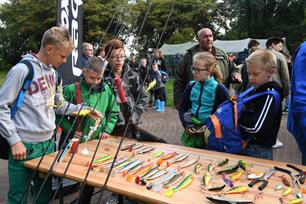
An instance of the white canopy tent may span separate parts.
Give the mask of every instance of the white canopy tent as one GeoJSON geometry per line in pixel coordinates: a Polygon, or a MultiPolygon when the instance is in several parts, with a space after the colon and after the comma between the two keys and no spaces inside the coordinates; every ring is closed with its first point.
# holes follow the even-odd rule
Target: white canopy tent
{"type": "MultiPolygon", "coordinates": [[[[248,39],[236,40],[215,40],[213,44],[217,47],[223,50],[228,53],[237,53],[243,51],[247,46],[251,38],[246,38],[248,39]]],[[[187,43],[177,44],[165,44],[160,48],[163,55],[168,55],[183,54],[187,51],[186,50],[197,44],[196,42],[185,42],[187,43]]],[[[260,43],[260,47],[262,48],[266,48],[265,44],[267,40],[268,39],[257,39],[260,43]]],[[[284,43],[284,47],[286,46],[284,43]]]]}

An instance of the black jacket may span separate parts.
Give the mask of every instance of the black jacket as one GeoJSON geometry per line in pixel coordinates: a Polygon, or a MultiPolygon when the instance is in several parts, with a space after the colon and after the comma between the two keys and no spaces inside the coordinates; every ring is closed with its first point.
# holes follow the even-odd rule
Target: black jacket
{"type": "Polygon", "coordinates": [[[263,145],[261,146],[271,147],[275,144],[278,132],[280,125],[282,113],[282,104],[281,102],[283,98],[282,89],[275,81],[271,81],[254,90],[250,95],[257,93],[263,92],[269,90],[274,90],[278,92],[280,96],[280,100],[278,108],[276,106],[276,101],[272,95],[265,95],[255,99],[245,104],[240,117],[239,122],[241,133],[244,139],[251,136],[250,144],[263,145]]]}

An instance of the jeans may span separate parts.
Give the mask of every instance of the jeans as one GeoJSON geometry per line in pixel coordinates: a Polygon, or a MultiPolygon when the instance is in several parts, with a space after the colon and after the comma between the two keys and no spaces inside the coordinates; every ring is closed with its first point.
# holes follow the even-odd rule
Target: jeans
{"type": "Polygon", "coordinates": [[[259,158],[264,159],[273,160],[273,152],[272,147],[265,147],[260,145],[250,144],[249,144],[247,148],[243,151],[243,155],[259,158]]]}
{"type": "MultiPolygon", "coordinates": [[[[8,200],[8,204],[18,204],[22,203],[26,204],[28,199],[28,190],[26,188],[32,175],[34,171],[24,167],[24,163],[29,160],[37,158],[43,155],[46,150],[46,154],[54,152],[54,148],[55,144],[53,140],[48,140],[50,141],[41,142],[34,144],[24,143],[26,150],[26,160],[14,160],[10,151],[8,164],[9,184],[8,200]]],[[[50,177],[45,184],[36,201],[36,204],[43,204],[47,203],[51,200],[52,196],[52,178],[50,177]]],[[[41,178],[37,172],[33,178],[34,186],[33,190],[34,194],[33,198],[36,199],[36,196],[41,187],[41,186],[45,179],[41,178]]]]}

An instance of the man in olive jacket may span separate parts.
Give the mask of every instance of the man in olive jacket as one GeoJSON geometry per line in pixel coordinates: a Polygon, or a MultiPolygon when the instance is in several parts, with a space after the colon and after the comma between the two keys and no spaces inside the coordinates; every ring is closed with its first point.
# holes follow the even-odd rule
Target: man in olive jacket
{"type": "Polygon", "coordinates": [[[222,50],[213,46],[213,36],[212,31],[208,28],[202,28],[197,34],[197,39],[199,43],[193,47],[187,50],[186,54],[184,56],[182,61],[178,67],[174,72],[175,77],[174,84],[174,104],[178,107],[183,94],[185,88],[189,82],[189,81],[193,80],[193,76],[191,70],[192,63],[192,59],[195,53],[202,51],[207,51],[211,53],[216,57],[217,61],[222,73],[224,81],[222,82],[227,86],[225,87],[229,87],[229,83],[234,82],[241,82],[241,76],[238,69],[234,63],[230,61],[227,54],[222,50]]]}

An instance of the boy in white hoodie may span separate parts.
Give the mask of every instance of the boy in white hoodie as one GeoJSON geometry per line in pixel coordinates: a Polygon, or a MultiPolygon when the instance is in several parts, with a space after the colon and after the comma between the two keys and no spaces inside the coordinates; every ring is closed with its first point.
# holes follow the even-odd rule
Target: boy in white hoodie
{"type": "MultiPolygon", "coordinates": [[[[68,30],[63,27],[52,27],[44,33],[41,43],[41,48],[37,54],[28,54],[24,56],[22,60],[27,60],[32,64],[34,73],[33,79],[31,84],[25,93],[22,106],[18,109],[14,118],[11,118],[11,106],[15,101],[26,77],[29,71],[25,64],[21,63],[17,63],[9,72],[3,85],[0,90],[0,131],[1,135],[5,137],[11,147],[8,164],[9,182],[8,203],[27,203],[28,192],[27,185],[32,175],[33,171],[28,169],[24,168],[24,162],[41,156],[45,153],[51,153],[54,149],[53,133],[56,126],[55,121],[55,112],[59,114],[70,114],[80,109],[82,105],[77,105],[69,104],[63,100],[61,84],[57,85],[57,76],[55,68],[64,63],[74,47],[73,42],[68,30]]],[[[47,203],[51,198],[51,178],[49,178],[38,198],[36,203],[47,203]]],[[[44,180],[37,175],[33,178],[34,186],[34,194],[37,194],[44,180]]]]}

